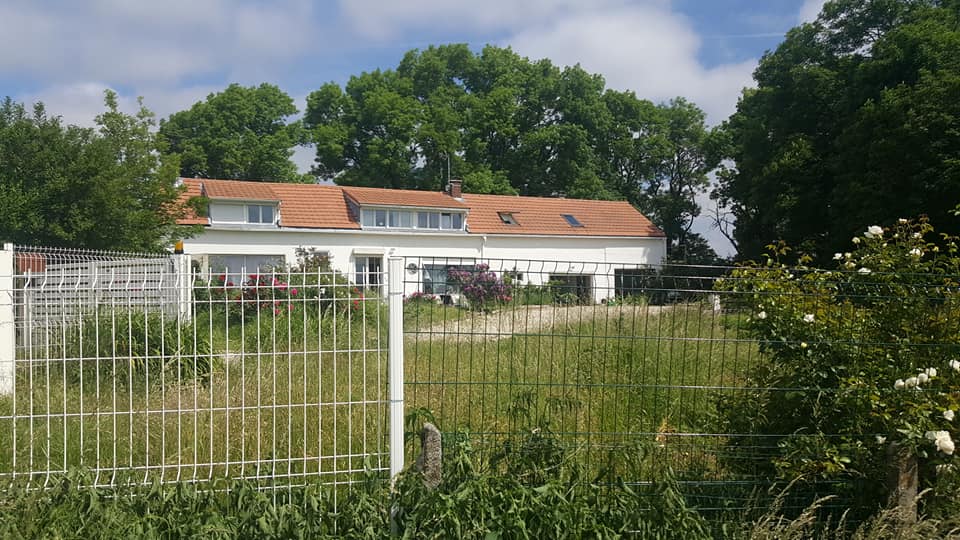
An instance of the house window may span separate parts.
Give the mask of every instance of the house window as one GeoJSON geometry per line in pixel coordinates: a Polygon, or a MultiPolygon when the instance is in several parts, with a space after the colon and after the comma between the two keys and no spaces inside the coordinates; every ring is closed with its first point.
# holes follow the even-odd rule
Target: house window
{"type": "Polygon", "coordinates": [[[455,285],[448,283],[448,269],[452,268],[464,270],[472,270],[474,266],[454,265],[441,265],[432,264],[428,265],[423,265],[423,292],[428,294],[445,295],[459,292],[455,285]]]}
{"type": "Polygon", "coordinates": [[[575,227],[583,227],[584,225],[574,216],[570,214],[562,214],[562,216],[570,226],[575,227]]]}
{"type": "Polygon", "coordinates": [[[504,224],[509,225],[519,225],[512,213],[506,212],[498,212],[500,219],[504,224]]]}
{"type": "Polygon", "coordinates": [[[357,256],[355,259],[355,284],[363,288],[376,288],[383,284],[382,257],[378,256],[357,256]]]}
{"type": "Polygon", "coordinates": [[[256,224],[274,224],[274,207],[270,205],[262,205],[252,204],[246,206],[247,212],[247,223],[256,224]]]}
{"type": "Polygon", "coordinates": [[[238,286],[247,280],[251,274],[258,274],[272,271],[284,265],[284,255],[261,255],[209,255],[209,272],[217,281],[222,275],[224,283],[228,282],[238,286]]]}

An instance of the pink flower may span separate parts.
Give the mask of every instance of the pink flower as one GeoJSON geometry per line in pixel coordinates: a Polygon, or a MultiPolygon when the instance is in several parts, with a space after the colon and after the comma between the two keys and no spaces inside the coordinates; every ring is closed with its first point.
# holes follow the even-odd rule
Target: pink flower
{"type": "Polygon", "coordinates": [[[288,305],[288,309],[289,311],[293,311],[294,307],[294,306],[292,303],[288,305]]]}
{"type": "Polygon", "coordinates": [[[275,315],[279,315],[281,312],[281,310],[279,309],[275,309],[274,311],[275,315]]]}
{"type": "Polygon", "coordinates": [[[290,294],[295,296],[296,294],[297,296],[298,290],[295,288],[291,288],[290,290],[290,294]]]}

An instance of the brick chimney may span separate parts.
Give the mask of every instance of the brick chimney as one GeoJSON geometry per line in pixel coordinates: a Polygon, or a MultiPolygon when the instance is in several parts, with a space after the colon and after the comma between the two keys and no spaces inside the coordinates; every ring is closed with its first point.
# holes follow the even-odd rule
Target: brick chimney
{"type": "Polygon", "coordinates": [[[450,196],[456,199],[462,199],[462,180],[458,178],[450,178],[448,181],[448,192],[450,196]]]}

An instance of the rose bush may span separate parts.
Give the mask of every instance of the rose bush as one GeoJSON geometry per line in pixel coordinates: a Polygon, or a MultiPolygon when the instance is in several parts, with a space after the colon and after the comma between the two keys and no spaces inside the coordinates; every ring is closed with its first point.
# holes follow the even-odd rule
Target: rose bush
{"type": "Polygon", "coordinates": [[[957,475],[953,463],[955,433],[954,412],[960,405],[960,302],[958,238],[948,235],[938,235],[925,219],[917,221],[900,220],[890,228],[871,226],[853,240],[851,251],[834,255],[838,268],[826,270],[798,266],[788,267],[780,262],[791,253],[787,246],[775,244],[766,260],[739,268],[717,286],[732,295],[749,314],[743,327],[758,342],[762,357],[750,371],[745,386],[754,389],[724,396],[719,400],[720,428],[728,433],[755,434],[728,438],[732,453],[728,463],[734,470],[757,472],[757,461],[741,459],[744,451],[760,460],[759,472],[772,478],[816,482],[822,495],[823,484],[868,506],[886,503],[885,483],[888,445],[894,444],[919,458],[922,486],[933,488],[932,506],[952,504],[957,475]]]}

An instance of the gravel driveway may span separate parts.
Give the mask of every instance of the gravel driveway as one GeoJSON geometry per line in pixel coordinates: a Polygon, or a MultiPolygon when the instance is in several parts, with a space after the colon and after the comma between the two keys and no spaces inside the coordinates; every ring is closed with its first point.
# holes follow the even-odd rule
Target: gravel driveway
{"type": "Polygon", "coordinates": [[[520,335],[539,334],[548,333],[552,329],[566,325],[583,323],[597,318],[613,321],[621,315],[638,316],[656,316],[665,308],[660,306],[626,305],[609,306],[601,305],[576,305],[572,306],[542,305],[521,306],[513,309],[503,309],[488,313],[469,314],[458,320],[445,321],[420,330],[406,332],[408,336],[416,336],[416,339],[441,340],[445,339],[458,340],[498,340],[520,335]]]}

